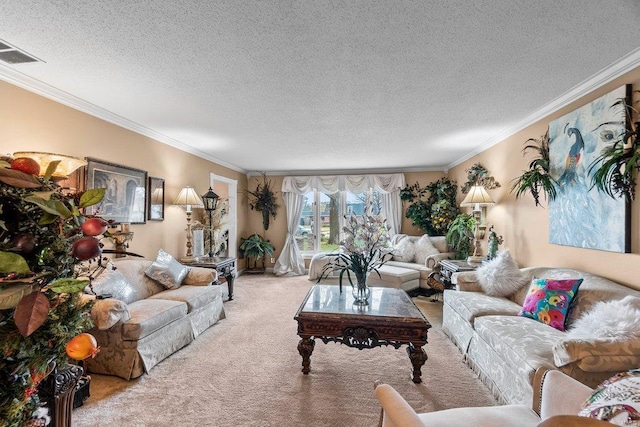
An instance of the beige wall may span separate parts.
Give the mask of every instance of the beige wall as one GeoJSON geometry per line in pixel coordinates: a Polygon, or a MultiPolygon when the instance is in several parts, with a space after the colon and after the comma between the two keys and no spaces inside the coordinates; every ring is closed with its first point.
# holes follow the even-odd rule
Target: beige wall
{"type": "Polygon", "coordinates": [[[502,185],[501,189],[489,190],[497,205],[488,209],[487,222],[494,225],[497,233],[504,236],[505,242],[504,247],[508,247],[520,266],[561,266],[574,268],[601,275],[640,290],[640,238],[639,215],[640,202],[637,198],[632,205],[631,229],[632,233],[632,254],[623,254],[548,244],[548,212],[544,203],[545,208],[535,207],[533,198],[528,194],[517,200],[510,192],[513,179],[521,174],[528,166],[531,157],[523,157],[522,150],[525,141],[530,138],[538,138],[546,132],[549,122],[582,106],[624,84],[633,84],[634,88],[640,88],[640,67],[582,98],[474,157],[449,171],[449,177],[456,180],[461,184],[466,181],[466,170],[474,163],[481,162],[502,185]]]}
{"type": "MultiPolygon", "coordinates": [[[[155,257],[158,249],[163,248],[176,257],[184,256],[186,249],[186,217],[183,209],[169,205],[184,186],[189,185],[195,188],[199,195],[208,191],[210,173],[237,180],[239,193],[247,189],[246,175],[184,152],[172,147],[4,82],[0,81],[0,153],[7,154],[17,151],[39,151],[52,152],[79,157],[91,157],[144,170],[151,176],[165,178],[165,221],[148,221],[144,224],[130,226],[135,235],[128,250],[151,258],[155,257]]],[[[246,198],[239,197],[238,236],[246,235],[247,223],[247,211],[246,198]]],[[[105,248],[112,248],[111,242],[105,239],[105,248]]]]}

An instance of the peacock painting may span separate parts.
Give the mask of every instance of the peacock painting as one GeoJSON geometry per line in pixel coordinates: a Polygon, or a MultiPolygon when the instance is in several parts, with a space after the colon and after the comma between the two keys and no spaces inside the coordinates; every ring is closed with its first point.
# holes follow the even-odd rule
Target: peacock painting
{"type": "Polygon", "coordinates": [[[617,100],[625,98],[628,90],[627,86],[623,86],[550,123],[549,128],[550,174],[557,183],[557,197],[549,203],[549,242],[555,244],[619,252],[629,252],[630,246],[629,232],[628,205],[624,198],[612,198],[593,187],[589,171],[591,166],[610,139],[602,137],[603,133],[619,135],[624,132],[624,126],[625,112],[622,106],[615,105],[617,100]]]}

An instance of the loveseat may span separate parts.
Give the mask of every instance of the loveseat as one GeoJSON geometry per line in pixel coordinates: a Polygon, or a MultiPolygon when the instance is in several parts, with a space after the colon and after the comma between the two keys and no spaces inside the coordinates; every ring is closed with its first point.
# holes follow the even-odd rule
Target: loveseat
{"type": "Polygon", "coordinates": [[[100,350],[96,357],[85,360],[85,367],[89,372],[119,376],[127,380],[139,377],[164,359],[188,344],[209,327],[225,317],[221,287],[213,284],[216,280],[216,270],[194,267],[186,268],[186,276],[170,289],[144,274],[154,261],[137,259],[116,259],[114,263],[116,270],[107,268],[88,291],[98,295],[91,313],[95,327],[89,331],[97,340],[100,350]],[[111,298],[101,298],[109,294],[111,298]]]}
{"type": "MultiPolygon", "coordinates": [[[[378,269],[380,276],[374,272],[369,276],[368,285],[375,286],[400,288],[408,292],[416,291],[420,289],[429,289],[428,280],[430,274],[440,260],[454,258],[455,252],[450,252],[444,236],[411,236],[404,234],[395,234],[390,242],[393,247],[393,252],[387,256],[389,260],[378,269]]],[[[324,267],[332,258],[324,254],[317,254],[312,258],[309,270],[309,280],[317,280],[323,272],[324,267]]]]}
{"type": "Polygon", "coordinates": [[[568,311],[565,325],[567,331],[562,331],[536,320],[519,315],[530,287],[526,285],[509,297],[487,295],[478,280],[478,272],[457,273],[457,290],[445,290],[443,308],[443,330],[459,348],[468,364],[491,390],[500,402],[510,404],[527,404],[532,400],[534,372],[540,368],[559,370],[592,388],[616,373],[640,366],[640,339],[631,332],[618,333],[614,330],[617,326],[634,329],[640,320],[639,292],[604,278],[580,271],[568,269],[539,267],[520,270],[527,283],[533,278],[560,279],[583,278],[568,311]],[[604,308],[616,314],[612,318],[590,326],[587,320],[604,308]],[[626,316],[630,313],[627,321],[616,320],[615,316],[626,316]]]}

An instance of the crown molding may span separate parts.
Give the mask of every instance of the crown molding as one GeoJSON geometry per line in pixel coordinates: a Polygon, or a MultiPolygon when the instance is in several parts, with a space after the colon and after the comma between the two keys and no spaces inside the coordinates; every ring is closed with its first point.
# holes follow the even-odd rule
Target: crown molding
{"type": "Polygon", "coordinates": [[[186,144],[111,112],[38,80],[0,63],[0,79],[34,93],[82,112],[129,130],[180,150],[236,171],[247,174],[247,171],[237,166],[211,156],[186,144]]]}
{"type": "Polygon", "coordinates": [[[578,99],[585,96],[606,84],[640,66],[640,48],[637,48],[617,61],[548,103],[527,117],[489,139],[475,149],[443,168],[447,171],[493,146],[550,115],[578,99]]]}
{"type": "MultiPolygon", "coordinates": [[[[384,174],[419,172],[441,172],[445,173],[448,171],[441,167],[430,168],[422,167],[416,167],[412,168],[390,168],[368,169],[356,169],[316,170],[301,170],[279,171],[266,171],[268,176],[307,176],[311,175],[315,176],[330,175],[361,175],[384,174]]],[[[248,178],[261,175],[264,171],[251,171],[246,174],[248,178]]]]}

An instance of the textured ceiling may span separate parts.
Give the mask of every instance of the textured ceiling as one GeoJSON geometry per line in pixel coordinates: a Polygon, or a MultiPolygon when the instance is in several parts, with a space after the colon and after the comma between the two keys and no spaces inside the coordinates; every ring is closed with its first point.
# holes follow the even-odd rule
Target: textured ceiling
{"type": "Polygon", "coordinates": [[[0,78],[27,87],[38,87],[40,92],[161,140],[242,171],[276,171],[421,170],[445,168],[511,132],[568,93],[618,63],[640,63],[640,2],[636,0],[544,0],[302,1],[206,0],[110,1],[0,0],[0,38],[42,59],[44,63],[8,66],[0,64],[0,78]]]}

